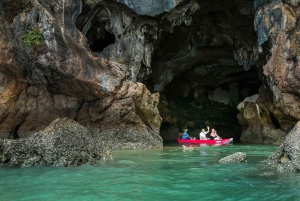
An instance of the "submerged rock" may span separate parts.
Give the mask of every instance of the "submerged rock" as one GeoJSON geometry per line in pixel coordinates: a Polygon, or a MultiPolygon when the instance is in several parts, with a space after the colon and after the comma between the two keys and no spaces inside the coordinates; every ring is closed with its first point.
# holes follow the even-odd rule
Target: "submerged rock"
{"type": "Polygon", "coordinates": [[[47,128],[40,132],[39,132],[28,138],[12,140],[7,139],[3,140],[2,149],[2,162],[7,165],[24,167],[35,166],[67,166],[72,165],[76,166],[84,164],[88,164],[95,165],[102,161],[104,161],[112,158],[111,152],[104,143],[93,138],[89,130],[82,126],[77,122],[67,118],[57,119],[50,124],[47,128]]]}
{"type": "Polygon", "coordinates": [[[246,162],[247,154],[242,152],[237,152],[233,154],[232,154],[221,159],[219,161],[220,164],[237,163],[242,163],[246,162]]]}

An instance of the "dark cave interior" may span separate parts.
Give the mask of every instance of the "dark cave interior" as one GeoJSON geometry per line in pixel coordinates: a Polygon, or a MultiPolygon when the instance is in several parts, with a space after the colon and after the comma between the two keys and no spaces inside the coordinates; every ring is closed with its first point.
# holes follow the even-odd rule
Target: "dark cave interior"
{"type": "MultiPolygon", "coordinates": [[[[93,40],[93,39],[88,39],[93,41],[90,46],[91,51],[95,52],[99,52],[104,51],[102,50],[110,45],[115,43],[115,38],[114,34],[113,34],[109,32],[103,28],[101,29],[100,27],[103,36],[98,38],[97,36],[97,38],[93,40]]],[[[90,34],[88,31],[87,36],[89,36],[90,34]]],[[[92,36],[90,37],[94,38],[92,37],[95,35],[91,34],[92,36]]]]}
{"type": "MultiPolygon", "coordinates": [[[[261,83],[259,75],[261,70],[257,64],[253,62],[251,53],[256,43],[257,39],[253,24],[254,18],[252,11],[252,1],[245,0],[239,1],[226,1],[216,0],[212,3],[202,0],[196,0],[204,8],[194,13],[192,22],[188,27],[183,23],[174,27],[172,32],[166,30],[164,22],[157,17],[152,19],[159,21],[158,26],[160,30],[157,39],[154,43],[154,50],[152,56],[150,75],[146,71],[146,67],[142,65],[139,73],[138,80],[144,83],[151,92],[160,92],[160,99],[159,110],[162,117],[161,136],[166,140],[173,139],[184,128],[189,128],[190,133],[197,136],[201,129],[207,126],[216,128],[225,137],[232,137],[239,138],[242,130],[237,118],[238,111],[237,106],[244,98],[258,93],[261,83]]],[[[109,19],[103,10],[102,15],[96,14],[86,35],[91,51],[100,52],[111,44],[116,44],[123,36],[115,37],[108,28],[109,19]]],[[[88,8],[84,8],[82,15],[77,22],[78,29],[83,30],[83,16],[88,12],[88,8]]],[[[132,22],[141,22],[142,17],[132,22]]]]}

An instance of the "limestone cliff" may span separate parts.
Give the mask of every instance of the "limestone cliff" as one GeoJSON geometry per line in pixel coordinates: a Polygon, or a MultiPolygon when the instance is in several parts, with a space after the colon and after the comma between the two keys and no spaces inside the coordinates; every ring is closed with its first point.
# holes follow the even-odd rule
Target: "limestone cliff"
{"type": "Polygon", "coordinates": [[[211,1],[199,0],[126,0],[23,0],[19,2],[12,0],[3,0],[0,4],[0,130],[2,138],[13,138],[24,137],[43,129],[57,118],[67,117],[90,129],[95,137],[112,142],[110,146],[115,149],[162,148],[162,139],[175,139],[183,127],[188,127],[191,135],[198,135],[201,129],[207,126],[214,127],[222,137],[235,137],[247,142],[280,143],[299,118],[298,31],[299,1],[261,0],[215,0],[211,1]],[[41,30],[41,44],[28,46],[24,42],[24,37],[34,29],[41,30]]]}
{"type": "Polygon", "coordinates": [[[267,143],[274,142],[280,143],[300,118],[299,86],[299,23],[298,18],[300,13],[298,5],[299,1],[255,1],[256,8],[254,25],[258,36],[258,50],[260,53],[260,59],[265,61],[262,65],[258,66],[258,70],[261,74],[261,79],[263,83],[260,89],[259,94],[256,100],[250,102],[245,100],[242,107],[238,108],[241,112],[239,115],[239,119],[244,128],[241,139],[244,141],[251,142],[267,143]]]}
{"type": "MultiPolygon", "coordinates": [[[[129,71],[126,66],[116,62],[109,61],[93,54],[89,47],[87,39],[82,32],[78,30],[76,23],[80,24],[80,13],[83,17],[85,3],[89,4],[90,2],[75,1],[71,0],[57,1],[41,0],[37,1],[25,0],[18,3],[12,0],[5,0],[0,3],[0,16],[1,28],[0,42],[1,46],[0,57],[1,88],[0,95],[0,125],[1,137],[17,138],[22,137],[43,129],[56,119],[62,117],[73,119],[92,130],[95,136],[109,135],[106,140],[115,140],[118,148],[161,148],[162,140],[159,134],[161,119],[157,107],[159,97],[157,93],[151,94],[143,84],[130,81],[127,75],[129,71]],[[24,37],[29,31],[35,29],[41,30],[42,39],[40,45],[25,46],[24,37]],[[140,141],[144,139],[143,143],[139,146],[124,147],[126,143],[140,141]],[[119,140],[125,143],[117,144],[119,140]]],[[[105,9],[106,15],[110,16],[113,25],[113,18],[117,20],[117,16],[113,17],[108,8],[104,6],[98,9],[105,9]]]]}

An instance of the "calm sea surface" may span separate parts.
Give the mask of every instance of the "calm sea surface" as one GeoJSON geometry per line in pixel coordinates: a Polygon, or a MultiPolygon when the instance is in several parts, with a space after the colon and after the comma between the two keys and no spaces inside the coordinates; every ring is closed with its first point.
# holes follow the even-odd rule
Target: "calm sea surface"
{"type": "Polygon", "coordinates": [[[22,168],[10,168],[0,169],[0,201],[18,200],[39,201],[49,200],[53,201],[68,200],[88,201],[97,200],[119,201],[134,200],[171,200],[197,200],[248,201],[256,200],[287,201],[300,200],[300,174],[290,173],[278,174],[270,170],[265,169],[261,162],[270,154],[276,150],[278,146],[262,145],[235,144],[227,146],[199,146],[190,151],[183,151],[178,143],[170,143],[165,145],[163,150],[157,151],[114,151],[114,160],[99,167],[87,166],[62,168],[44,167],[22,168]],[[218,164],[219,159],[238,151],[247,153],[248,162],[244,164],[230,164],[224,165],[218,164]]]}

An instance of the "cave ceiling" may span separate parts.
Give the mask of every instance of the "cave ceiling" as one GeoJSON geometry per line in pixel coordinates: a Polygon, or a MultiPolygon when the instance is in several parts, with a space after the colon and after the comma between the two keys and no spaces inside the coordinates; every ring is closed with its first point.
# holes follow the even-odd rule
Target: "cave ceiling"
{"type": "MultiPolygon", "coordinates": [[[[162,1],[154,0],[150,1],[120,0],[111,1],[105,0],[101,1],[83,0],[82,11],[76,21],[76,26],[86,37],[91,50],[94,56],[100,57],[123,65],[127,72],[125,77],[131,81],[144,83],[151,92],[157,92],[161,94],[161,104],[166,103],[166,110],[159,109],[163,119],[163,129],[165,124],[175,125],[179,128],[187,125],[189,121],[201,125],[208,121],[213,123],[206,123],[212,125],[222,124],[229,129],[231,124],[238,124],[236,119],[237,111],[236,106],[246,97],[258,93],[261,84],[258,65],[262,57],[258,51],[257,34],[254,29],[254,11],[257,6],[264,3],[264,1],[243,0],[215,0],[211,1],[199,0],[166,0],[162,1]],[[188,104],[192,106],[191,110],[198,111],[199,115],[197,114],[180,117],[181,113],[188,110],[184,105],[180,106],[180,101],[173,104],[168,104],[176,97],[188,98],[188,104]],[[233,122],[224,122],[223,118],[229,115],[233,122]],[[171,112],[177,106],[181,109],[175,114],[171,112]],[[211,114],[206,108],[209,108],[220,115],[211,114]],[[198,117],[200,114],[208,118],[198,117]]],[[[236,133],[240,132],[238,127],[236,133]]]]}
{"type": "Polygon", "coordinates": [[[184,82],[191,91],[202,89],[214,89],[221,85],[239,84],[243,87],[250,87],[253,92],[257,92],[259,85],[258,78],[254,74],[257,57],[256,36],[253,23],[254,19],[253,7],[262,2],[258,1],[254,5],[252,0],[229,0],[225,1],[219,0],[210,1],[198,0],[168,0],[160,1],[156,0],[148,1],[123,0],[109,1],[84,1],[82,12],[77,19],[77,26],[86,36],[91,49],[94,53],[109,60],[113,60],[128,66],[129,73],[128,77],[134,81],[139,81],[145,83],[152,92],[163,92],[171,85],[178,85],[178,82],[184,82]],[[131,36],[135,34],[136,38],[131,36]]]}

